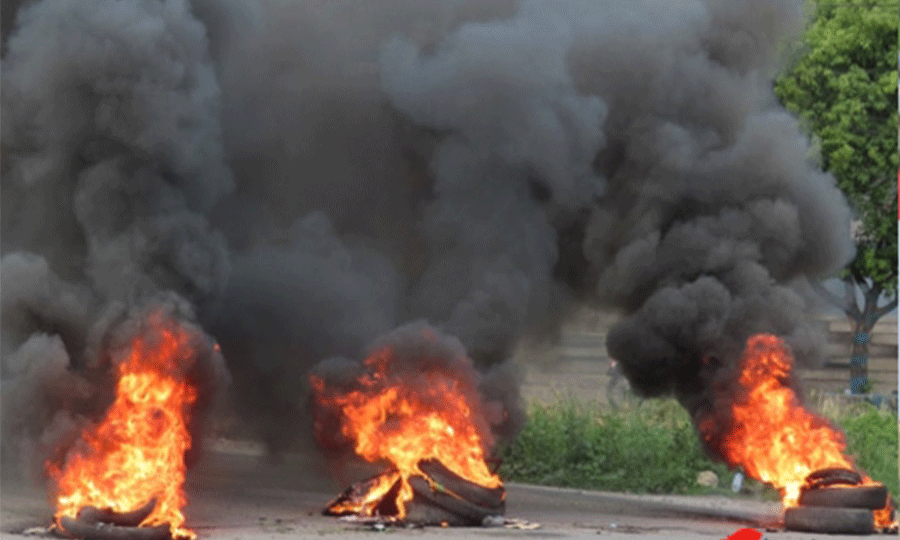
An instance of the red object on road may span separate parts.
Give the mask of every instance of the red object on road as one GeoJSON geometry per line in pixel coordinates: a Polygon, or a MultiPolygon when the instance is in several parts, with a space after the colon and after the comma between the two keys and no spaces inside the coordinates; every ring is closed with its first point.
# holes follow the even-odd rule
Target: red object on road
{"type": "Polygon", "coordinates": [[[723,540],[760,540],[762,537],[762,533],[753,529],[746,528],[737,531],[733,534],[725,539],[723,540]]]}

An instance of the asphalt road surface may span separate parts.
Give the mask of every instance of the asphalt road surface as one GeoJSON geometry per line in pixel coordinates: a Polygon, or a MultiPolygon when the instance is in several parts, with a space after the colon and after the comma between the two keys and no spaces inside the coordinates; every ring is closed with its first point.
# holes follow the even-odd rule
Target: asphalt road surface
{"type": "MultiPolygon", "coordinates": [[[[263,460],[255,450],[234,445],[221,445],[190,473],[186,486],[190,503],[186,510],[188,526],[198,533],[199,540],[377,539],[385,535],[394,539],[535,539],[539,538],[625,540],[647,539],[720,540],[742,528],[756,526],[768,540],[784,539],[803,540],[860,538],[853,536],[767,531],[760,523],[777,520],[781,508],[770,503],[715,497],[645,496],[508,484],[506,518],[518,520],[518,525],[540,525],[535,530],[510,526],[462,528],[388,528],[382,531],[320,515],[321,509],[353,479],[335,480],[326,463],[314,457],[293,456],[278,463],[263,460]]],[[[0,539],[5,540],[33,540],[47,535],[22,533],[30,528],[47,525],[53,513],[42,490],[5,480],[0,491],[0,539]]]]}

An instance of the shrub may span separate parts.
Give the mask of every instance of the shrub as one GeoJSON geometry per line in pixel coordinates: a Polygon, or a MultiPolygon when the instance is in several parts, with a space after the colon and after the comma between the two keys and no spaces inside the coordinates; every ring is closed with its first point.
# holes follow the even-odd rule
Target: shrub
{"type": "Polygon", "coordinates": [[[614,412],[571,402],[548,406],[533,406],[526,426],[514,441],[503,448],[501,474],[511,480],[558,486],[653,493],[696,492],[696,475],[703,470],[713,470],[721,477],[727,476],[727,468],[708,459],[702,452],[697,434],[687,413],[674,401],[655,400],[644,402],[640,407],[626,411],[614,412]]]}
{"type": "Polygon", "coordinates": [[[848,451],[854,458],[858,466],[864,470],[874,479],[885,484],[896,502],[900,493],[900,480],[898,476],[898,420],[894,414],[866,405],[861,413],[836,419],[845,432],[848,444],[848,451]]]}
{"type": "MultiPolygon", "coordinates": [[[[516,439],[501,448],[501,475],[507,480],[567,487],[645,493],[699,493],[708,492],[729,493],[726,489],[707,489],[695,484],[699,471],[712,470],[720,477],[720,486],[727,487],[731,473],[724,464],[711,461],[703,452],[696,432],[687,412],[673,400],[649,400],[632,409],[616,411],[574,402],[563,402],[553,405],[532,407],[527,423],[516,439]]],[[[849,452],[860,466],[874,479],[885,483],[897,501],[898,491],[898,425],[896,416],[865,405],[828,414],[846,431],[849,452]]],[[[768,498],[774,498],[772,489],[764,489],[756,482],[748,482],[751,487],[768,498]]]]}

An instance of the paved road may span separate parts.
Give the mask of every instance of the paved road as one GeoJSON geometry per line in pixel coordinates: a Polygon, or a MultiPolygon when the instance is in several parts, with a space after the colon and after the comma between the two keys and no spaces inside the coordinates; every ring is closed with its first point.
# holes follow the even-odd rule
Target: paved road
{"type": "MultiPolygon", "coordinates": [[[[326,464],[315,458],[295,456],[280,463],[268,463],[249,451],[221,450],[209,456],[188,480],[187,489],[191,501],[187,511],[189,526],[198,533],[200,540],[376,539],[385,534],[395,539],[535,539],[540,538],[626,540],[647,539],[719,540],[748,525],[739,519],[777,518],[778,507],[768,503],[711,497],[641,496],[508,484],[507,517],[541,524],[535,531],[506,528],[445,528],[407,529],[390,528],[381,532],[320,515],[320,509],[345,486],[333,479],[326,464]]],[[[0,534],[1,540],[35,540],[36,536],[19,534],[30,527],[46,524],[52,512],[42,491],[6,480],[2,487],[0,534]]],[[[858,537],[777,532],[765,532],[769,540],[838,540],[858,537]]]]}

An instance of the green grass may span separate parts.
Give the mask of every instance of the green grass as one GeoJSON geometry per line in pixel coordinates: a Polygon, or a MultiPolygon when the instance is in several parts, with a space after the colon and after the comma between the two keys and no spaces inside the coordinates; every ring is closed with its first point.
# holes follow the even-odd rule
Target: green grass
{"type": "Polygon", "coordinates": [[[501,474],[510,480],[550,485],[608,490],[656,493],[697,492],[700,488],[696,484],[697,472],[711,469],[723,478],[728,475],[726,466],[712,462],[702,454],[698,438],[687,413],[673,401],[647,401],[634,410],[614,412],[603,409],[593,409],[577,403],[568,403],[545,407],[535,407],[531,410],[527,424],[516,440],[503,448],[501,474]]]}
{"type": "Polygon", "coordinates": [[[848,451],[855,459],[858,466],[864,470],[874,479],[886,485],[895,501],[900,499],[900,479],[898,479],[898,421],[895,415],[868,406],[859,414],[837,419],[846,434],[848,445],[848,451]]]}
{"type": "MultiPolygon", "coordinates": [[[[724,464],[713,462],[705,455],[688,414],[674,400],[649,400],[632,409],[617,411],[570,402],[532,407],[525,427],[515,440],[501,448],[501,476],[507,480],[547,485],[640,493],[728,493],[733,473],[724,464]],[[719,476],[719,487],[705,488],[697,484],[697,474],[705,470],[711,470],[719,476]]],[[[896,499],[898,492],[897,447],[897,417],[891,413],[880,412],[869,406],[858,406],[852,411],[842,411],[835,419],[846,431],[849,451],[857,461],[873,478],[886,484],[896,499]]],[[[747,490],[767,499],[777,499],[776,492],[750,480],[747,490]]]]}

